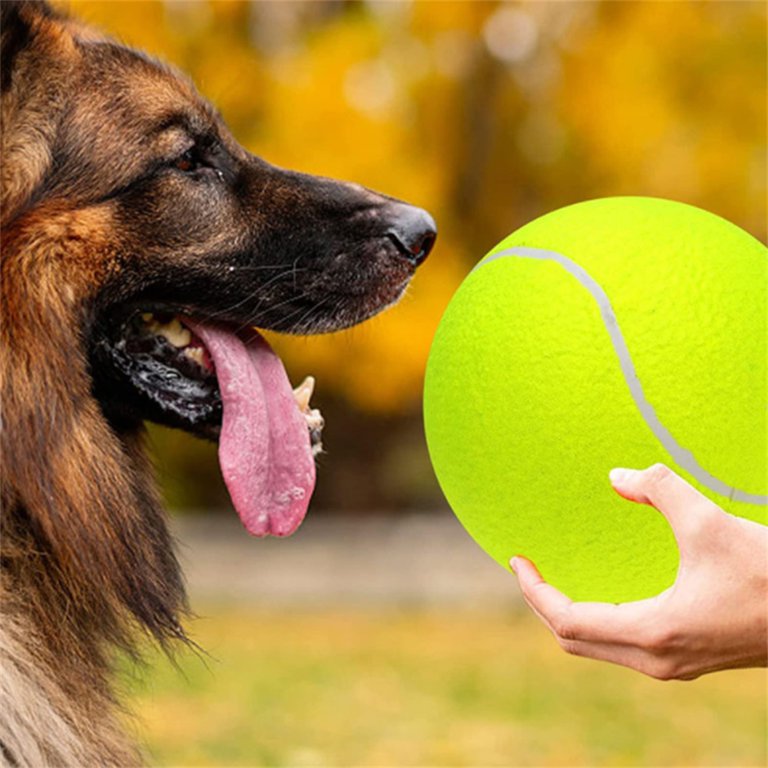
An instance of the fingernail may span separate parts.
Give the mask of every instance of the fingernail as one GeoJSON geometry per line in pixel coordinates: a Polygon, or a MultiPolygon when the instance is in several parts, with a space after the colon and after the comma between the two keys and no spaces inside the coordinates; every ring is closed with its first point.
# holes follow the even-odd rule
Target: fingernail
{"type": "Polygon", "coordinates": [[[629,479],[632,473],[632,470],[623,468],[613,468],[609,473],[609,478],[612,484],[620,484],[624,482],[629,479]]]}
{"type": "Polygon", "coordinates": [[[510,560],[510,566],[513,571],[513,572],[517,573],[518,560],[517,555],[510,560]]]}

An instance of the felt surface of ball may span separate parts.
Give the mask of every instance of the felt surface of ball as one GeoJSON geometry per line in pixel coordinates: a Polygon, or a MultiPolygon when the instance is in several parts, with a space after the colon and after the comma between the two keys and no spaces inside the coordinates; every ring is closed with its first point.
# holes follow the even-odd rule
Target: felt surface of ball
{"type": "Polygon", "coordinates": [[[435,336],[427,365],[424,396],[425,431],[433,467],[448,502],[471,536],[504,567],[517,553],[532,558],[548,581],[574,599],[622,602],[653,596],[674,583],[679,557],[670,526],[657,510],[622,499],[611,489],[607,474],[612,467],[643,468],[662,461],[728,512],[766,524],[768,461],[767,323],[768,249],[752,236],[718,216],[679,202],[626,196],[590,201],[563,208],[525,225],[494,248],[466,278],[448,305],[435,336]]]}

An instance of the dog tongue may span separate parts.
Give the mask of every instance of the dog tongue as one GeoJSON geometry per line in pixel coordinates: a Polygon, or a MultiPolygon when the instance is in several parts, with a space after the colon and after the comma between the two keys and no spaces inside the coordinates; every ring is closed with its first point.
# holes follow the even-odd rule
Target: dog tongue
{"type": "Polygon", "coordinates": [[[193,331],[202,339],[215,365],[223,407],[222,427],[219,442],[219,458],[222,474],[234,506],[249,533],[256,536],[287,536],[294,532],[304,518],[315,483],[315,466],[307,424],[294,398],[291,386],[281,361],[264,339],[254,332],[243,337],[213,326],[189,323],[193,331]]]}

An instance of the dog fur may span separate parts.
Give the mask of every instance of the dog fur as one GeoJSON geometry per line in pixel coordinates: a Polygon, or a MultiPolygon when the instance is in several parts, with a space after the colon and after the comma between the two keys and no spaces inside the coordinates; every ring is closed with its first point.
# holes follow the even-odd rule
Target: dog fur
{"type": "Polygon", "coordinates": [[[125,735],[110,673],[117,653],[135,653],[137,639],[146,634],[165,646],[186,639],[181,623],[188,610],[183,584],[142,441],[145,418],[215,438],[215,425],[195,426],[147,401],[102,355],[97,340],[109,337],[126,308],[158,304],[174,312],[295,333],[326,332],[360,322],[396,300],[435,238],[429,219],[420,217],[422,233],[413,237],[414,208],[358,186],[285,171],[247,153],[233,139],[215,111],[172,69],[102,36],[40,2],[2,2],[2,259],[0,277],[1,466],[0,673],[0,754],[7,765],[135,765],[142,755],[125,735]]]}

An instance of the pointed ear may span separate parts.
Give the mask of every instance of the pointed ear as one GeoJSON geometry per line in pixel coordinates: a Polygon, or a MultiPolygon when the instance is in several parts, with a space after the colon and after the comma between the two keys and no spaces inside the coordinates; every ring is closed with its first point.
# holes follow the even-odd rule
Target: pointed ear
{"type": "Polygon", "coordinates": [[[0,89],[4,92],[10,88],[15,63],[19,54],[31,44],[35,34],[35,29],[40,18],[52,18],[54,14],[50,6],[42,0],[4,0],[0,4],[1,55],[0,62],[0,89]]]}
{"type": "Polygon", "coordinates": [[[74,56],[74,41],[61,16],[48,5],[37,0],[0,0],[1,46],[0,90],[2,95],[3,153],[0,169],[0,221],[4,226],[21,210],[45,175],[51,163],[51,152],[58,118],[57,111],[62,109],[62,95],[66,95],[74,56]]]}

